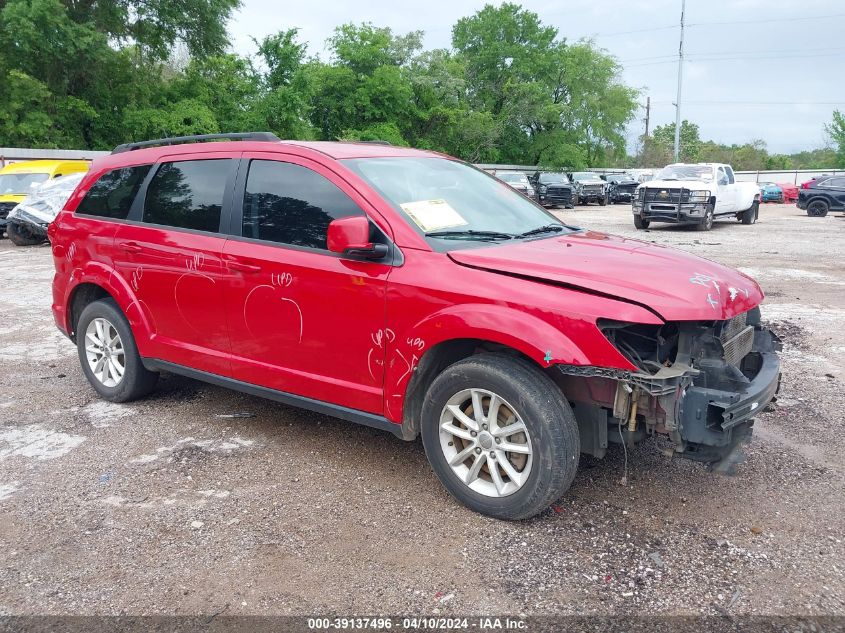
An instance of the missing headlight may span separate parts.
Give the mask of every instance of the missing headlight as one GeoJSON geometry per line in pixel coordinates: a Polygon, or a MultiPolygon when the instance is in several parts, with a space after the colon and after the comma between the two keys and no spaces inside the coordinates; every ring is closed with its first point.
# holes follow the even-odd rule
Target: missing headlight
{"type": "Polygon", "coordinates": [[[658,325],[634,324],[609,320],[599,320],[598,326],[605,336],[617,349],[621,354],[640,370],[650,374],[654,374],[664,367],[671,366],[674,362],[678,351],[679,329],[676,323],[669,323],[658,325]]]}

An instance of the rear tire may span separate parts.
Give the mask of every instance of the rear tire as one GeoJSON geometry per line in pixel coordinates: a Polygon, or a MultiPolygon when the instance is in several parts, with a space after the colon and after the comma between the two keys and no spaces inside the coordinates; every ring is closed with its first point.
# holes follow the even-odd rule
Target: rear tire
{"type": "Polygon", "coordinates": [[[28,246],[37,245],[45,241],[45,238],[38,236],[34,236],[26,227],[13,222],[9,222],[6,227],[6,231],[11,242],[17,246],[28,246]]]}
{"type": "Polygon", "coordinates": [[[158,373],[147,370],[143,365],[128,321],[112,298],[95,301],[86,306],[80,315],[76,329],[76,339],[81,366],[90,384],[101,397],[112,402],[126,402],[140,398],[152,391],[158,379],[158,373]]]}
{"type": "Polygon", "coordinates": [[[828,214],[829,206],[826,201],[822,200],[814,200],[810,202],[807,208],[807,215],[811,217],[824,217],[828,214]]]}
{"type": "Polygon", "coordinates": [[[759,202],[755,201],[750,208],[744,211],[741,215],[741,220],[742,224],[747,225],[754,224],[758,218],[759,210],[759,202]]]}
{"type": "Polygon", "coordinates": [[[635,228],[639,230],[648,229],[651,221],[643,219],[640,215],[634,215],[634,224],[635,228]]]}
{"type": "Polygon", "coordinates": [[[496,518],[510,520],[527,519],[543,511],[566,492],[575,477],[580,454],[580,440],[578,426],[572,411],[562,392],[545,373],[527,361],[498,354],[482,354],[458,362],[445,369],[433,382],[426,395],[422,412],[422,439],[429,462],[443,485],[459,501],[472,510],[496,518]],[[495,415],[491,416],[490,406],[494,399],[499,402],[495,415]]]}

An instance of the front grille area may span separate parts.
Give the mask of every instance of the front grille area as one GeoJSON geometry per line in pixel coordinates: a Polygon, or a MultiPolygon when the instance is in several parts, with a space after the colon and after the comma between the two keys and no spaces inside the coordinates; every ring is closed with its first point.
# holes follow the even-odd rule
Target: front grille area
{"type": "Polygon", "coordinates": [[[595,194],[601,194],[603,191],[603,185],[584,185],[582,190],[584,193],[595,194]]]}
{"type": "Polygon", "coordinates": [[[737,367],[742,360],[750,352],[753,345],[754,335],[754,328],[751,326],[747,326],[747,313],[743,313],[733,318],[724,322],[719,336],[724,350],[724,358],[726,362],[737,367]]]}
{"type": "Polygon", "coordinates": [[[616,191],[620,193],[624,193],[633,194],[637,187],[639,183],[632,183],[628,184],[616,184],[616,191]]]}
{"type": "Polygon", "coordinates": [[[723,343],[725,361],[731,365],[738,366],[743,359],[748,355],[752,348],[754,339],[754,328],[748,325],[746,328],[727,341],[723,343]]]}
{"type": "Polygon", "coordinates": [[[556,204],[567,204],[571,203],[572,197],[572,191],[570,187],[553,187],[549,186],[545,195],[547,201],[556,204]]]}
{"type": "Polygon", "coordinates": [[[641,190],[644,202],[651,202],[673,204],[689,202],[690,196],[690,190],[679,188],[645,188],[641,190]]]}
{"type": "Polygon", "coordinates": [[[17,204],[12,202],[6,202],[4,203],[0,203],[0,219],[6,219],[9,213],[17,204]]]}

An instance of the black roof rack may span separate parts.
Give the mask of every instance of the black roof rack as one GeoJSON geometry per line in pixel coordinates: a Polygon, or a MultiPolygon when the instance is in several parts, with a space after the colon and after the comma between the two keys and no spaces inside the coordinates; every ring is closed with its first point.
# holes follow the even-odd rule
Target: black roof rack
{"type": "Polygon", "coordinates": [[[235,133],[213,134],[174,137],[129,143],[119,145],[112,150],[112,154],[122,153],[148,147],[211,141],[220,140],[243,140],[256,141],[277,142],[281,140],[274,134],[270,132],[248,132],[244,133],[235,133]]]}

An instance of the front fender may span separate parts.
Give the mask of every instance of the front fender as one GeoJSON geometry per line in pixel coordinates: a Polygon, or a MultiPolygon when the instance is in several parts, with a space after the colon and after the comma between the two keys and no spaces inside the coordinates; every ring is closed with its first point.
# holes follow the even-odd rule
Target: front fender
{"type": "Polygon", "coordinates": [[[396,332],[387,350],[387,359],[384,378],[385,392],[385,412],[388,418],[397,422],[401,421],[407,387],[415,370],[425,355],[438,345],[448,341],[464,339],[476,339],[499,344],[517,350],[542,367],[558,364],[579,365],[593,365],[630,370],[635,369],[604,337],[594,322],[561,317],[560,322],[555,324],[523,311],[502,305],[488,304],[463,304],[448,307],[425,318],[403,332],[396,332]],[[579,345],[564,333],[564,329],[578,334],[579,345]]]}

